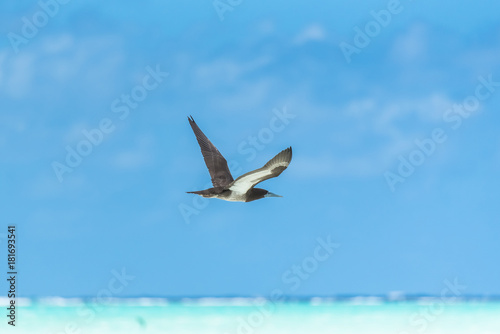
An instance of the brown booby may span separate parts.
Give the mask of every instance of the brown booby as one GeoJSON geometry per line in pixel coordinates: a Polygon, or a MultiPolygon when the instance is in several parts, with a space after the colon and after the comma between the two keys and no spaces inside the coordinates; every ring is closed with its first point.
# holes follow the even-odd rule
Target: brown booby
{"type": "Polygon", "coordinates": [[[216,198],[228,201],[248,202],[267,197],[283,197],[260,188],[255,188],[255,185],[265,180],[279,176],[290,164],[292,157],[292,148],[290,147],[279,153],[261,168],[254,170],[243,175],[234,180],[229,170],[227,161],[200,129],[191,116],[188,119],[199,144],[204,159],[212,180],[213,187],[205,190],[188,192],[202,196],[206,198],[216,198]]]}

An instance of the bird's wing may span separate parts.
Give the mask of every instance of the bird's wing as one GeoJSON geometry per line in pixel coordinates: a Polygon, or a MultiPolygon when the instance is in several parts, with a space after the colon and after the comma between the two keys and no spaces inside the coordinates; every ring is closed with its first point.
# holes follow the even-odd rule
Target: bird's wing
{"type": "Polygon", "coordinates": [[[234,180],[229,170],[226,159],[222,155],[217,149],[210,141],[201,130],[197,125],[192,117],[188,117],[189,122],[193,130],[198,142],[207,167],[209,171],[211,178],[214,187],[224,187],[231,183],[234,180]]]}
{"type": "Polygon", "coordinates": [[[268,162],[261,168],[247,173],[239,177],[229,186],[229,190],[241,193],[245,193],[259,183],[268,179],[273,178],[278,176],[287,168],[291,161],[292,157],[292,149],[293,148],[289,147],[278,154],[268,162]]]}

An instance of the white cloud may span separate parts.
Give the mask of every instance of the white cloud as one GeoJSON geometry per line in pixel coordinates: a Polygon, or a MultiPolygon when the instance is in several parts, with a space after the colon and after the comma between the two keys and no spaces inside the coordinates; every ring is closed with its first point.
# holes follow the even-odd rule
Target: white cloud
{"type": "Polygon", "coordinates": [[[114,81],[112,77],[104,74],[111,74],[122,63],[124,56],[121,46],[121,37],[113,35],[107,35],[76,40],[73,36],[66,34],[52,36],[43,40],[40,46],[39,56],[44,58],[43,66],[40,67],[40,73],[45,76],[49,76],[56,79],[59,83],[64,84],[70,82],[73,78],[78,77],[78,81],[87,81],[92,82],[92,88],[103,87],[97,91],[106,91],[114,81]]]}
{"type": "Polygon", "coordinates": [[[344,106],[330,109],[337,111],[326,115],[321,112],[324,108],[303,102],[293,107],[320,112],[313,117],[317,123],[318,117],[330,117],[327,123],[331,135],[330,142],[322,145],[323,149],[303,158],[295,158],[293,172],[299,177],[318,178],[326,176],[339,177],[343,176],[364,177],[381,175],[385,171],[393,166],[399,154],[403,154],[413,147],[415,139],[428,135],[427,131],[441,124],[443,112],[453,103],[447,96],[440,94],[433,94],[415,99],[410,98],[387,101],[372,97],[347,102],[344,106]]]}
{"type": "Polygon", "coordinates": [[[17,99],[25,97],[33,85],[34,63],[36,58],[33,53],[25,52],[13,57],[6,57],[0,64],[2,68],[0,71],[2,73],[3,81],[1,86],[1,90],[6,93],[9,97],[17,99]]]}
{"type": "Polygon", "coordinates": [[[500,66],[500,47],[498,47],[498,44],[492,44],[487,47],[470,50],[461,54],[457,57],[457,61],[459,65],[470,69],[474,72],[476,76],[483,75],[486,73],[497,73],[500,66]]]}
{"type": "MultiPolygon", "coordinates": [[[[106,92],[116,81],[110,73],[113,73],[123,60],[124,54],[121,50],[121,37],[113,35],[102,36],[78,39],[66,33],[47,36],[33,41],[29,48],[15,55],[6,49],[0,50],[0,90],[11,98],[17,99],[35,95],[37,88],[45,89],[57,96],[62,90],[70,86],[81,84],[85,81],[92,82],[92,85],[83,85],[97,92],[106,92]],[[72,81],[76,76],[78,80],[72,81]]],[[[53,97],[45,95],[48,100],[53,97]]]]}
{"type": "Polygon", "coordinates": [[[261,107],[264,100],[265,100],[272,88],[273,83],[271,79],[263,78],[257,82],[247,83],[240,86],[237,91],[231,94],[224,95],[220,94],[211,99],[214,104],[213,108],[219,110],[222,112],[226,112],[234,113],[235,110],[253,110],[261,107]]]}
{"type": "Polygon", "coordinates": [[[270,63],[271,58],[267,56],[263,57],[260,57],[250,61],[239,61],[229,58],[220,58],[214,61],[200,64],[195,71],[195,79],[198,85],[205,87],[212,87],[218,84],[228,84],[237,82],[244,74],[254,71],[270,63]]]}
{"type": "Polygon", "coordinates": [[[51,54],[59,54],[66,51],[70,50],[74,47],[75,43],[75,39],[72,35],[65,33],[67,34],[55,35],[50,38],[45,39],[41,47],[44,53],[51,54]]]}
{"type": "Polygon", "coordinates": [[[84,130],[90,130],[90,128],[87,123],[79,122],[75,123],[68,129],[66,131],[63,135],[63,145],[72,145],[76,142],[84,138],[82,132],[84,130]]]}
{"type": "Polygon", "coordinates": [[[238,60],[233,58],[221,58],[211,62],[206,62],[201,64],[195,69],[193,80],[202,93],[210,96],[208,100],[212,105],[206,106],[222,112],[232,112],[243,109],[248,110],[262,106],[262,102],[268,95],[274,85],[274,80],[266,76],[255,79],[252,75],[271,62],[272,57],[268,56],[264,56],[247,61],[238,60]],[[249,74],[248,78],[245,76],[249,74]]]}
{"type": "Polygon", "coordinates": [[[151,163],[151,156],[146,153],[139,150],[131,150],[127,151],[123,151],[116,154],[112,157],[112,162],[115,167],[122,169],[134,169],[142,167],[147,165],[151,163]]]}
{"type": "Polygon", "coordinates": [[[416,98],[401,98],[390,101],[389,98],[383,100],[372,97],[348,102],[344,107],[340,107],[346,118],[355,118],[358,123],[363,124],[362,128],[371,130],[377,133],[392,136],[399,136],[403,131],[409,129],[401,129],[397,122],[408,118],[415,114],[421,123],[414,123],[415,128],[419,128],[424,124],[437,124],[441,122],[444,112],[455,102],[443,94],[435,93],[424,97],[416,98]]]}
{"type": "Polygon", "coordinates": [[[329,148],[320,154],[305,156],[294,160],[294,165],[291,169],[291,173],[298,177],[315,178],[321,178],[326,176],[341,177],[345,176],[362,177],[378,176],[391,167],[394,162],[396,157],[403,151],[412,145],[406,142],[393,141],[388,144],[379,146],[373,149],[354,153],[347,156],[338,156],[329,148]]]}
{"type": "Polygon", "coordinates": [[[397,38],[393,46],[392,51],[392,56],[397,62],[406,63],[412,62],[425,59],[427,55],[427,51],[428,41],[427,34],[428,34],[426,26],[422,24],[415,24],[404,34],[397,38]]]}
{"type": "Polygon", "coordinates": [[[127,150],[123,150],[115,154],[111,158],[111,164],[117,168],[122,169],[137,169],[146,166],[150,165],[153,161],[153,154],[151,149],[153,142],[152,138],[145,136],[140,136],[136,141],[135,147],[131,148],[127,150]]]}
{"type": "Polygon", "coordinates": [[[269,20],[267,20],[260,22],[257,26],[257,31],[264,35],[269,35],[275,32],[275,25],[273,21],[269,20]]]}
{"type": "Polygon", "coordinates": [[[321,41],[325,39],[326,37],[326,33],[324,29],[319,25],[318,24],[314,24],[307,27],[296,36],[294,40],[294,43],[300,45],[310,41],[321,41]]]}
{"type": "Polygon", "coordinates": [[[425,97],[400,99],[385,103],[381,103],[377,106],[373,106],[378,118],[378,125],[387,126],[399,119],[402,119],[415,114],[420,121],[427,123],[441,123],[444,112],[455,102],[443,94],[434,93],[425,97]]]}
{"type": "Polygon", "coordinates": [[[232,82],[236,81],[237,77],[243,72],[243,67],[239,64],[234,61],[226,59],[220,59],[210,63],[201,64],[196,70],[195,74],[198,84],[205,85],[215,82],[232,82]]]}

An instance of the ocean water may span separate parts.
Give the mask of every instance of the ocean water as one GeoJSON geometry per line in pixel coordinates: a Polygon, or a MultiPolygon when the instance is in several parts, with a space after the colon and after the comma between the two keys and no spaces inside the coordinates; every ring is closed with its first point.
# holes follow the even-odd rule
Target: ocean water
{"type": "Polygon", "coordinates": [[[377,300],[366,300],[355,299],[348,301],[314,300],[307,302],[281,302],[275,303],[261,299],[236,299],[226,300],[204,299],[175,302],[159,299],[143,299],[114,301],[110,303],[88,303],[78,300],[57,300],[35,302],[25,301],[17,309],[15,329],[7,324],[7,317],[3,316],[0,333],[60,334],[149,333],[163,333],[186,334],[191,333],[230,334],[276,334],[287,333],[320,334],[327,333],[344,334],[357,333],[411,334],[415,333],[442,334],[446,333],[455,334],[467,333],[476,334],[500,334],[500,302],[469,301],[453,302],[434,298],[426,298],[416,301],[388,302],[377,300]]]}

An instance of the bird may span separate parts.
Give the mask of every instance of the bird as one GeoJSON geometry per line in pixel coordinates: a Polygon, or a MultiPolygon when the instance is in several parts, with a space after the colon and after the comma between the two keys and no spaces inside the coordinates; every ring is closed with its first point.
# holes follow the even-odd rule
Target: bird
{"type": "Polygon", "coordinates": [[[292,147],[289,147],[279,153],[269,161],[262,167],[242,175],[236,179],[233,178],[228,167],[227,161],[219,151],[206,136],[197,125],[192,116],[187,117],[199,145],[205,162],[211,177],[213,187],[205,190],[186,192],[192,194],[196,194],[206,198],[215,198],[227,201],[236,202],[249,202],[268,197],[283,197],[267,190],[254,187],[259,183],[271,178],[279,176],[289,165],[292,159],[292,147]]]}

